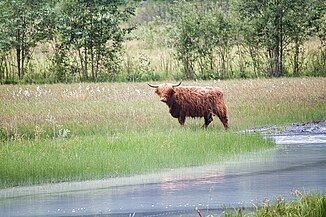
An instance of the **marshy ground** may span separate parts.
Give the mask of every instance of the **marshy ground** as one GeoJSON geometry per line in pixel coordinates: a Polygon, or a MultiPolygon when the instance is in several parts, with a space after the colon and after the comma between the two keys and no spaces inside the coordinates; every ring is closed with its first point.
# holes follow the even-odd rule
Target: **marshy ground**
{"type": "Polygon", "coordinates": [[[270,125],[280,125],[296,122],[302,122],[326,119],[326,78],[281,78],[272,79],[184,82],[184,85],[217,86],[224,90],[226,103],[229,109],[230,123],[230,130],[225,132],[222,125],[216,118],[206,130],[200,128],[203,123],[203,119],[188,119],[184,128],[180,127],[178,121],[170,116],[168,109],[145,83],[108,83],[94,84],[90,83],[74,84],[4,86],[0,86],[0,118],[1,122],[0,183],[2,188],[24,185],[105,178],[145,173],[163,169],[201,165],[222,161],[238,154],[273,147],[273,142],[262,138],[260,134],[234,133],[249,128],[270,125]]]}

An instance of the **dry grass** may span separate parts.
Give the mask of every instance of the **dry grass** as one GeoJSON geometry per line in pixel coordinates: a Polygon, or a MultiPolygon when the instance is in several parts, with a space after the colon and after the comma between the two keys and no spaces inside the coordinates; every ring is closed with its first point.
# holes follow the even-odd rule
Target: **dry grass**
{"type": "MultiPolygon", "coordinates": [[[[36,137],[55,136],[60,130],[69,129],[70,135],[123,132],[133,130],[155,130],[175,128],[179,127],[177,120],[171,117],[166,106],[160,102],[153,90],[144,83],[106,83],[102,84],[72,84],[8,86],[0,86],[0,111],[1,129],[3,134],[25,138],[36,137]]],[[[326,118],[325,106],[326,98],[326,78],[284,78],[280,79],[242,80],[200,82],[184,82],[184,85],[218,86],[224,89],[226,102],[229,109],[230,123],[231,129],[241,129],[258,125],[281,124],[285,123],[317,120],[326,118]]],[[[187,119],[186,127],[194,126],[199,127],[203,121],[198,119],[187,119]]],[[[223,127],[216,118],[211,127],[220,131],[223,127]]]]}

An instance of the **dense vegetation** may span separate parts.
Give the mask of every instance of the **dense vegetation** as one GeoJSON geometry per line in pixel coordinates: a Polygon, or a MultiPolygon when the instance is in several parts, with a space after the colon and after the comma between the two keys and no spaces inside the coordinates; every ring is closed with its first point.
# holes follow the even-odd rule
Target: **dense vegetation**
{"type": "Polygon", "coordinates": [[[12,1],[6,0],[0,2],[0,79],[2,83],[14,83],[18,82],[43,83],[85,81],[134,81],[180,79],[207,79],[311,75],[316,76],[326,76],[326,44],[325,40],[326,14],[323,0],[269,0],[265,1],[249,0],[161,1],[150,0],[146,1],[110,0],[75,1],[71,0],[62,1],[44,0],[37,1],[23,0],[12,1]]]}

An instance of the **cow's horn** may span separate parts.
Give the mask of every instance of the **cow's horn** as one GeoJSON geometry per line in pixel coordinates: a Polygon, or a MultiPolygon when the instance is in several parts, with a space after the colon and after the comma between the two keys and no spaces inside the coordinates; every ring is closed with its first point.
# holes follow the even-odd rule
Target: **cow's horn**
{"type": "Polygon", "coordinates": [[[173,84],[172,87],[177,87],[181,85],[182,81],[181,81],[177,84],[173,84]]]}
{"type": "Polygon", "coordinates": [[[155,85],[148,83],[149,86],[153,88],[158,88],[159,86],[160,85],[155,85]]]}

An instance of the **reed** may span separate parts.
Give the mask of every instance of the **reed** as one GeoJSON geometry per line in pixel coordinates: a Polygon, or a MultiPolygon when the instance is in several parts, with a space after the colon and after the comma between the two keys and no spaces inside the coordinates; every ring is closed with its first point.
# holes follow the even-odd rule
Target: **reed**
{"type": "Polygon", "coordinates": [[[286,201],[281,197],[277,198],[276,200],[272,202],[267,199],[259,205],[254,205],[254,212],[241,209],[237,209],[233,211],[227,210],[224,216],[231,217],[247,217],[251,216],[256,217],[263,217],[286,216],[292,216],[299,217],[312,216],[321,217],[326,215],[326,193],[311,192],[313,193],[303,193],[297,190],[293,193],[296,197],[291,201],[286,201]]]}

